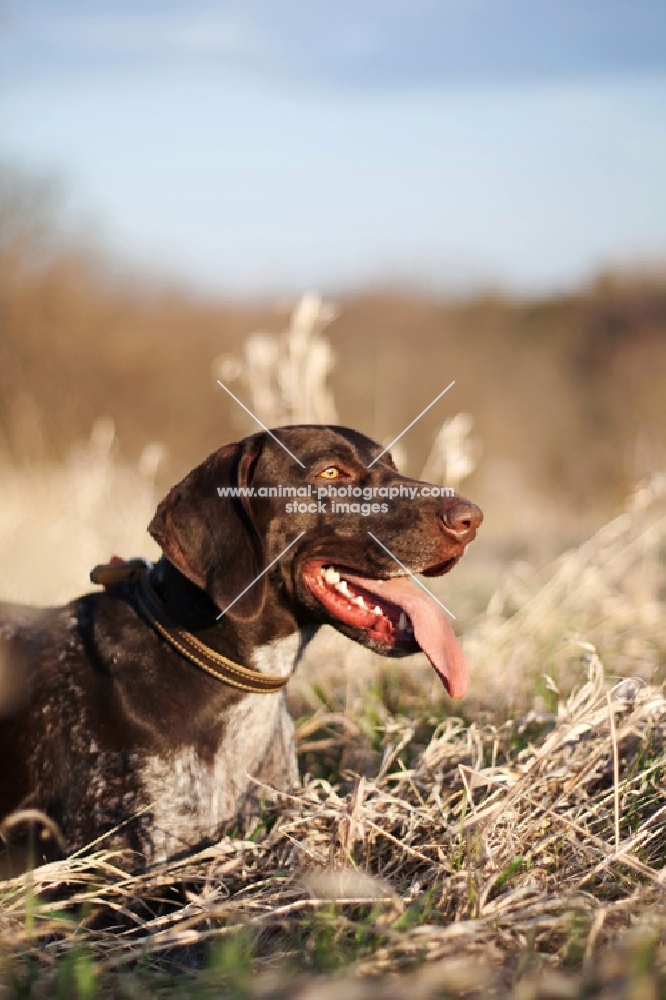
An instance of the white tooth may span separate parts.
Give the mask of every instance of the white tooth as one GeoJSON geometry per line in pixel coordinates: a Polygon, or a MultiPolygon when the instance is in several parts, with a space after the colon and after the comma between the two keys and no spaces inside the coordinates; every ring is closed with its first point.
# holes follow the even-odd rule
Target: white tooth
{"type": "Polygon", "coordinates": [[[405,613],[401,611],[399,619],[398,628],[401,630],[405,630],[408,621],[405,613]]]}
{"type": "Polygon", "coordinates": [[[348,588],[347,581],[343,579],[335,585],[338,590],[343,594],[348,595],[348,588]]]}
{"type": "Polygon", "coordinates": [[[326,582],[332,585],[337,584],[340,580],[340,575],[332,568],[328,568],[324,574],[326,582]]]}
{"type": "Polygon", "coordinates": [[[360,607],[365,607],[365,602],[362,596],[360,595],[352,602],[358,605],[360,607]]]}
{"type": "Polygon", "coordinates": [[[383,613],[380,607],[379,606],[375,606],[373,610],[373,613],[378,615],[382,615],[383,613]]]}

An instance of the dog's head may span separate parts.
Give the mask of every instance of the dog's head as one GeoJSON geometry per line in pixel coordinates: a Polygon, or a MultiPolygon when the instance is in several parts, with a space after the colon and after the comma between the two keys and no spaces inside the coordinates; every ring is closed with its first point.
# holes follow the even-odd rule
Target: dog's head
{"type": "Polygon", "coordinates": [[[443,607],[410,579],[409,573],[437,576],[449,571],[459,560],[483,519],[477,506],[459,496],[439,496],[444,490],[399,475],[390,456],[374,441],[355,431],[340,427],[308,425],[280,428],[273,432],[288,452],[268,433],[257,434],[217,450],[166,495],[148,528],[171,563],[237,623],[257,621],[269,603],[291,618],[294,627],[309,622],[328,623],[352,639],[386,656],[404,656],[423,649],[453,697],[463,696],[468,684],[467,668],[443,607]]]}

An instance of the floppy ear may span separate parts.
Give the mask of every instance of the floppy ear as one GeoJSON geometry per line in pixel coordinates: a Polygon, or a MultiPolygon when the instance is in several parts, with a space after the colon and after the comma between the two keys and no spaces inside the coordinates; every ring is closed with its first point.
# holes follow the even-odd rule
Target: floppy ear
{"type": "MultiPolygon", "coordinates": [[[[226,446],[213,453],[176,485],[160,503],[148,529],[168,559],[186,578],[206,592],[220,610],[224,610],[254,580],[264,567],[264,555],[262,543],[254,524],[248,497],[219,496],[218,488],[248,487],[254,465],[263,445],[263,435],[256,435],[243,441],[226,446]]],[[[234,606],[228,613],[236,618],[247,619],[256,617],[263,609],[267,580],[262,576],[234,606]]]]}

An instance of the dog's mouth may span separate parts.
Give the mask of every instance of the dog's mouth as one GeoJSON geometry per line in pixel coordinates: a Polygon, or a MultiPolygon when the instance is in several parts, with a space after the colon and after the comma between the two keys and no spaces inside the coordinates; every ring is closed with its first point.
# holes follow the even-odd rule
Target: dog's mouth
{"type": "Polygon", "coordinates": [[[336,565],[319,560],[307,562],[303,570],[304,583],[323,607],[339,622],[362,633],[369,645],[385,655],[405,655],[423,651],[453,698],[464,697],[469,683],[468,668],[445,611],[434,599],[421,590],[407,577],[394,577],[387,579],[373,579],[336,565]]]}

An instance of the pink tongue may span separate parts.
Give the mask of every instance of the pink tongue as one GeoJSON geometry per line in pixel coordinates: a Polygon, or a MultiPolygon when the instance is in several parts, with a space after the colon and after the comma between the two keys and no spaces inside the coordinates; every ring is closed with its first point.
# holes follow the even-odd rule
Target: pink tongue
{"type": "Polygon", "coordinates": [[[345,571],[343,575],[350,582],[403,609],[410,619],[414,629],[415,639],[441,678],[452,698],[464,697],[469,685],[469,670],[465,659],[453,632],[447,615],[434,599],[421,590],[407,578],[396,578],[380,581],[353,575],[345,571]]]}

